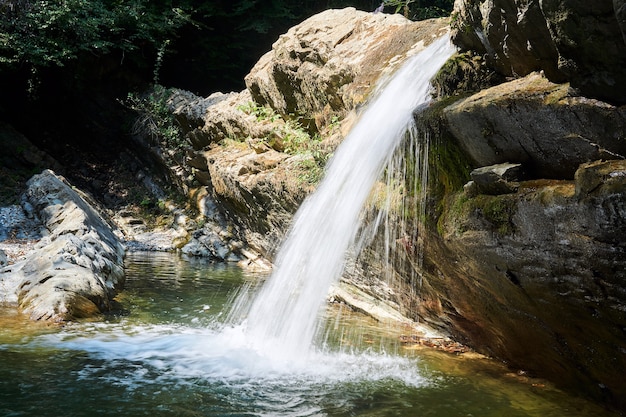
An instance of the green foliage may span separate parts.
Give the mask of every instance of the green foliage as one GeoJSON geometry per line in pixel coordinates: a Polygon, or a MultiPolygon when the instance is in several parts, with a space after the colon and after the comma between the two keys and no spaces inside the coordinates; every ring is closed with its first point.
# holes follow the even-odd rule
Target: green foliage
{"type": "Polygon", "coordinates": [[[402,12],[404,16],[413,20],[423,20],[431,18],[448,16],[453,8],[453,0],[383,0],[384,5],[395,8],[394,13],[402,12]]]}
{"type": "MultiPolygon", "coordinates": [[[[317,183],[321,177],[325,166],[332,154],[322,146],[320,134],[311,135],[302,125],[296,116],[285,119],[268,106],[260,106],[252,101],[238,107],[239,110],[249,115],[255,116],[257,122],[267,121],[273,124],[272,130],[269,136],[262,139],[268,146],[291,155],[300,155],[305,156],[298,163],[298,167],[305,172],[298,177],[300,181],[312,184],[317,183]]],[[[334,123],[339,124],[338,119],[334,119],[334,123]]]]}
{"type": "Polygon", "coordinates": [[[108,53],[113,49],[129,52],[139,49],[142,44],[161,45],[169,37],[186,21],[186,15],[181,9],[157,7],[146,1],[130,0],[105,1],[101,0],[63,0],[59,1],[5,1],[1,3],[2,13],[0,20],[0,64],[42,67],[53,65],[61,66],[85,53],[100,55],[108,53]]]}
{"type": "Polygon", "coordinates": [[[171,93],[169,89],[156,85],[150,93],[142,96],[132,93],[129,94],[124,104],[135,111],[138,115],[133,127],[133,134],[141,135],[148,138],[157,143],[161,143],[170,149],[181,150],[187,147],[188,145],[178,123],[167,105],[167,101],[171,93]]]}
{"type": "Polygon", "coordinates": [[[516,207],[515,200],[509,195],[501,195],[495,196],[479,195],[473,199],[474,205],[481,208],[481,211],[484,218],[492,224],[499,235],[507,235],[513,233],[515,229],[511,219],[515,212],[516,207]]]}
{"type": "Polygon", "coordinates": [[[314,185],[318,183],[322,178],[324,170],[324,167],[319,164],[319,162],[314,159],[306,158],[308,159],[302,159],[298,164],[298,168],[303,172],[296,177],[301,183],[314,185]]]}
{"type": "Polygon", "coordinates": [[[245,104],[238,106],[237,109],[249,115],[254,115],[257,122],[267,120],[271,122],[277,121],[282,118],[269,106],[261,106],[254,102],[250,101],[245,104]]]}
{"type": "MultiPolygon", "coordinates": [[[[244,76],[263,53],[267,51],[280,33],[313,14],[328,8],[339,8],[351,6],[364,10],[371,10],[378,4],[372,0],[322,0],[306,1],[284,0],[261,1],[257,0],[219,0],[208,2],[197,0],[187,0],[152,2],[144,0],[0,0],[0,72],[10,69],[33,72],[30,90],[36,90],[40,68],[64,66],[87,57],[87,61],[114,54],[118,63],[135,62],[139,68],[153,68],[153,83],[163,82],[204,94],[223,89],[218,81],[240,86],[244,76]],[[166,63],[166,54],[171,60],[166,63]],[[196,88],[199,83],[205,87],[196,88]]],[[[452,9],[452,0],[384,0],[388,6],[396,8],[405,5],[409,18],[418,19],[447,15],[452,9]]],[[[56,82],[47,79],[42,82],[56,82]]]]}

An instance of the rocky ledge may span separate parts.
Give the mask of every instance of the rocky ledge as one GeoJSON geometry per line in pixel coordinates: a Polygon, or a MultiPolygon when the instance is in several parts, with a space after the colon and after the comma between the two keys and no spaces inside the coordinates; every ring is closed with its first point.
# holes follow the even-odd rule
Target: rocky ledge
{"type": "Polygon", "coordinates": [[[66,181],[52,171],[47,170],[29,180],[22,201],[22,207],[30,219],[38,221],[42,228],[42,238],[23,260],[0,269],[0,286],[3,290],[2,301],[17,303],[21,310],[36,320],[63,321],[92,316],[111,309],[113,296],[123,283],[125,277],[123,267],[124,247],[113,231],[112,225],[77,191],[66,181]]]}

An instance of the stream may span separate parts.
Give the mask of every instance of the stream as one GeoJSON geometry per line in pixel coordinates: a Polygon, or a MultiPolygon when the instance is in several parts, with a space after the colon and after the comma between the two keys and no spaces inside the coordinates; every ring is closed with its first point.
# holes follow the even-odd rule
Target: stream
{"type": "Polygon", "coordinates": [[[59,326],[33,323],[9,307],[0,308],[0,416],[316,416],[525,416],[607,416],[612,414],[591,403],[565,394],[546,382],[511,372],[497,362],[475,354],[456,355],[401,343],[401,336],[411,334],[407,327],[383,325],[342,305],[332,305],[326,310],[321,331],[325,336],[311,352],[300,360],[291,358],[284,360],[255,351],[240,325],[229,322],[229,311],[240,290],[261,283],[265,276],[247,272],[235,266],[215,265],[206,261],[170,253],[130,252],[126,258],[127,281],[125,290],[117,296],[118,311],[102,318],[59,326]]]}

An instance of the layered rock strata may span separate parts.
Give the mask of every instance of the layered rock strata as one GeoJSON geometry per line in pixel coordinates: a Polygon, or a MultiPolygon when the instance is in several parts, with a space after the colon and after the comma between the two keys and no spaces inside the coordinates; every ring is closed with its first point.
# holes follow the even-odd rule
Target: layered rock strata
{"type": "Polygon", "coordinates": [[[28,214],[39,219],[44,229],[44,236],[26,259],[3,269],[0,278],[8,294],[7,300],[17,302],[21,310],[36,320],[65,321],[94,315],[111,309],[113,297],[124,281],[123,259],[124,247],[105,218],[61,177],[47,170],[29,180],[22,204],[28,214]]]}
{"type": "Polygon", "coordinates": [[[328,10],[312,17],[291,29],[276,41],[271,51],[261,58],[246,78],[247,91],[227,94],[216,93],[206,98],[197,97],[187,92],[175,91],[169,100],[170,108],[184,128],[189,146],[181,176],[191,179],[189,188],[203,188],[231,225],[235,236],[257,253],[270,258],[288,227],[295,212],[302,201],[314,188],[321,175],[322,167],[357,118],[357,109],[365,103],[379,80],[391,73],[406,59],[449,31],[448,19],[435,19],[422,22],[412,22],[399,15],[374,14],[348,8],[340,10],[328,10]]]}

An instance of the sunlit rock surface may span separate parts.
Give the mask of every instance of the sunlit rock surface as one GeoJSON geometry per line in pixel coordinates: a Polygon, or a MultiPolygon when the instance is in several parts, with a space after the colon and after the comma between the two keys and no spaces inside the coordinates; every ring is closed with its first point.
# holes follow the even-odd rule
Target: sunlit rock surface
{"type": "Polygon", "coordinates": [[[323,166],[356,118],[356,109],[365,103],[380,78],[396,69],[407,57],[416,53],[449,30],[447,18],[414,23],[399,15],[374,14],[348,8],[340,10],[328,10],[306,20],[279,38],[272,48],[257,64],[246,78],[247,91],[228,94],[216,93],[204,99],[187,92],[174,92],[169,101],[169,105],[186,132],[186,136],[193,149],[188,152],[185,161],[186,168],[181,175],[192,179],[192,183],[206,188],[241,240],[257,252],[270,258],[290,225],[291,219],[301,202],[314,188],[321,175],[323,166]]]}
{"type": "Polygon", "coordinates": [[[313,16],[291,29],[274,43],[272,50],[262,57],[245,79],[247,88],[255,101],[260,104],[267,104],[281,114],[305,115],[318,130],[329,123],[333,116],[344,116],[346,112],[365,102],[380,76],[393,70],[409,56],[418,52],[431,42],[448,31],[447,20],[437,19],[419,22],[412,22],[398,14],[369,13],[350,8],[339,10],[328,10],[313,16]]]}
{"type": "Polygon", "coordinates": [[[533,178],[573,179],[574,173],[580,164],[600,159],[613,159],[626,157],[626,109],[574,94],[567,84],[554,84],[538,73],[532,73],[526,77],[505,83],[476,93],[445,108],[444,114],[450,130],[470,157],[480,166],[494,165],[507,162],[522,163],[527,173],[533,178]]]}
{"type": "Polygon", "coordinates": [[[124,282],[123,260],[124,249],[109,223],[76,191],[63,179],[49,169],[29,180],[23,199],[23,207],[29,215],[39,218],[45,230],[45,235],[31,254],[24,260],[4,268],[0,277],[4,283],[9,283],[19,307],[33,319],[40,320],[62,321],[91,316],[110,309],[112,298],[124,282]]]}

